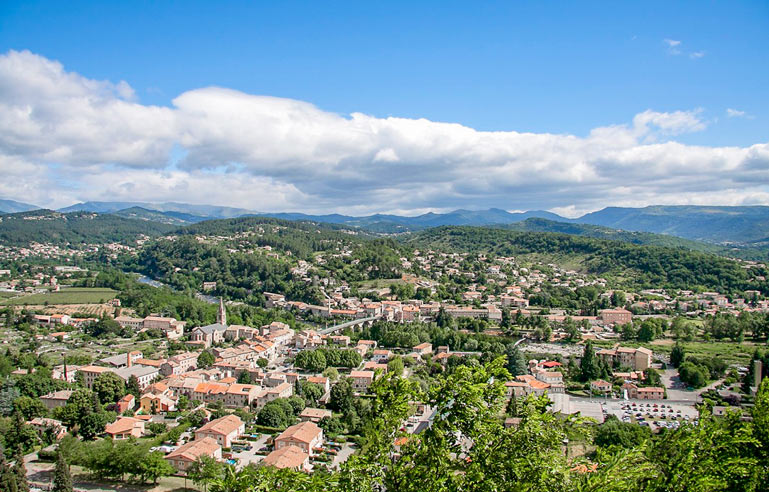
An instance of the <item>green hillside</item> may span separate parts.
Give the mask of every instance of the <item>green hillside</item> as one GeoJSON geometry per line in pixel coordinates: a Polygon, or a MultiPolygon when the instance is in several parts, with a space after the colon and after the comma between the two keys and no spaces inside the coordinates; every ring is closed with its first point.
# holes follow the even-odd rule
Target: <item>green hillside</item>
{"type": "Polygon", "coordinates": [[[61,213],[48,210],[38,210],[30,212],[0,215],[0,243],[12,246],[24,246],[33,242],[57,244],[98,244],[114,242],[132,242],[141,236],[158,236],[173,230],[173,226],[150,221],[123,218],[114,215],[85,212],[61,213]]]}

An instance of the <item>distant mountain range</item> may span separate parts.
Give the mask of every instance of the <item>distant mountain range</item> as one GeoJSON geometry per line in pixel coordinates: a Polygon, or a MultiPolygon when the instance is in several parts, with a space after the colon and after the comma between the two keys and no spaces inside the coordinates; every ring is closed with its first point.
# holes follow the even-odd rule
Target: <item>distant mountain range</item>
{"type": "Polygon", "coordinates": [[[40,209],[41,207],[33,205],[27,203],[19,202],[11,200],[6,200],[0,199],[0,213],[10,213],[25,212],[40,209]]]}
{"type": "Polygon", "coordinates": [[[229,218],[257,214],[257,212],[244,209],[210,205],[199,205],[171,202],[157,203],[135,202],[100,202],[95,201],[76,204],[57,210],[61,212],[84,211],[103,213],[113,213],[124,210],[137,207],[152,211],[187,214],[191,216],[201,217],[204,220],[219,218],[229,218]]]}
{"type": "MultiPolygon", "coordinates": [[[[379,233],[397,233],[415,231],[446,225],[493,226],[506,226],[520,223],[529,219],[543,219],[563,225],[547,224],[547,229],[560,229],[566,233],[569,225],[585,224],[623,231],[654,233],[723,245],[758,246],[765,247],[769,242],[769,206],[730,207],[726,206],[650,206],[642,208],[609,207],[574,219],[569,219],[547,211],[509,212],[499,209],[492,209],[476,211],[458,210],[442,214],[430,213],[417,216],[378,214],[358,217],[338,214],[314,215],[299,213],[268,213],[237,208],[208,205],[197,205],[171,202],[161,203],[127,202],[85,202],[62,208],[60,212],[84,211],[113,214],[123,217],[179,226],[197,223],[205,220],[257,216],[338,224],[379,233]]],[[[38,208],[33,205],[0,199],[0,212],[5,213],[28,211],[38,208]]],[[[609,234],[603,230],[599,235],[609,234]]]]}

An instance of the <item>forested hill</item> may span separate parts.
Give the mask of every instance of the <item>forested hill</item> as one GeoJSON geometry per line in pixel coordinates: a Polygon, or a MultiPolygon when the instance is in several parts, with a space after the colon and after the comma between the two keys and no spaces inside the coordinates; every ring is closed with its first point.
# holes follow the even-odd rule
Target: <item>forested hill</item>
{"type": "Polygon", "coordinates": [[[149,221],[129,219],[108,214],[100,214],[85,212],[61,213],[48,210],[35,210],[37,211],[0,215],[0,244],[15,246],[24,246],[33,242],[57,244],[97,244],[115,242],[132,242],[141,236],[158,236],[173,230],[173,226],[149,221]]]}
{"type": "Polygon", "coordinates": [[[637,244],[556,233],[510,231],[493,228],[463,227],[440,227],[414,234],[405,241],[417,247],[479,253],[491,253],[504,256],[536,255],[544,259],[552,258],[561,261],[577,262],[588,272],[612,277],[637,286],[648,287],[667,287],[689,289],[698,287],[726,292],[733,292],[751,288],[767,291],[767,282],[755,280],[755,275],[767,275],[763,268],[746,269],[738,262],[714,255],[677,248],[637,244]]]}
{"type": "Polygon", "coordinates": [[[306,221],[292,221],[263,217],[241,217],[241,218],[210,220],[176,229],[173,234],[184,236],[189,235],[227,237],[236,238],[241,242],[247,242],[256,247],[268,246],[284,251],[290,251],[292,255],[299,258],[308,259],[314,252],[337,248],[344,244],[355,242],[368,235],[361,231],[351,231],[343,226],[332,224],[323,224],[306,221]]]}
{"type": "Polygon", "coordinates": [[[554,232],[572,235],[620,241],[640,245],[651,245],[675,248],[681,248],[735,258],[758,260],[766,260],[769,256],[769,251],[757,247],[733,246],[732,247],[691,240],[665,234],[620,230],[597,225],[555,221],[539,218],[530,218],[524,221],[513,224],[493,226],[499,228],[519,231],[540,232],[554,232]]]}

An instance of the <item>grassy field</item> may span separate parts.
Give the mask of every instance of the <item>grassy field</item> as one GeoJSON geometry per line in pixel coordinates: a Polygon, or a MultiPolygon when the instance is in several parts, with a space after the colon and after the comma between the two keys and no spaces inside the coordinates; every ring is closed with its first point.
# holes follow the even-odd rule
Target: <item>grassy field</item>
{"type": "Polygon", "coordinates": [[[401,285],[407,283],[401,278],[395,278],[391,279],[378,279],[363,281],[358,284],[358,288],[361,290],[369,290],[389,288],[391,284],[401,285]]]}
{"type": "Polygon", "coordinates": [[[117,294],[117,291],[105,288],[73,288],[62,289],[60,292],[54,292],[28,295],[7,300],[0,302],[3,305],[27,305],[80,304],[99,304],[111,299],[117,294]]]}

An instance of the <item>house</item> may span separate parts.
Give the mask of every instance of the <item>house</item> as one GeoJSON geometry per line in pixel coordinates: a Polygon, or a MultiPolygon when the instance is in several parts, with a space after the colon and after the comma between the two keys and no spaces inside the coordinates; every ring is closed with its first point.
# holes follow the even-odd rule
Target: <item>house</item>
{"type": "Polygon", "coordinates": [[[153,384],[146,388],[145,393],[141,395],[140,402],[141,411],[146,414],[153,414],[163,412],[174,411],[176,408],[176,398],[172,397],[170,388],[164,382],[159,382],[153,384]]]}
{"type": "Polygon", "coordinates": [[[67,429],[60,420],[49,418],[37,417],[25,423],[36,430],[41,437],[50,432],[53,437],[58,440],[65,436],[67,432],[67,429]]]}
{"type": "Polygon", "coordinates": [[[309,421],[314,423],[318,423],[324,418],[328,417],[329,419],[332,415],[332,411],[325,409],[312,408],[308,407],[301,412],[299,416],[300,420],[304,422],[309,421]]]}
{"type": "Polygon", "coordinates": [[[652,358],[652,351],[644,347],[634,348],[615,346],[613,349],[604,349],[597,351],[597,355],[606,361],[609,365],[628,367],[634,371],[642,371],[647,369],[651,366],[652,358]]]}
{"type": "Polygon", "coordinates": [[[200,428],[195,432],[195,440],[209,438],[217,442],[218,445],[227,448],[231,447],[232,441],[245,432],[245,425],[241,419],[234,415],[228,415],[218,419],[212,420],[200,428]]]}
{"type": "Polygon", "coordinates": [[[374,371],[367,370],[359,371],[355,370],[350,372],[350,377],[352,380],[352,385],[354,390],[361,391],[365,391],[371,384],[375,375],[374,371]]]}
{"type": "Polygon", "coordinates": [[[122,328],[130,328],[138,331],[144,327],[144,319],[140,318],[136,318],[125,316],[119,316],[114,319],[122,328]]]}
{"type": "Polygon", "coordinates": [[[142,390],[151,384],[160,373],[157,367],[133,365],[128,365],[128,366],[112,371],[119,376],[127,383],[133,375],[138,381],[140,389],[142,390]]]}
{"type": "Polygon", "coordinates": [[[143,328],[146,330],[159,330],[163,331],[168,339],[176,339],[182,336],[186,322],[177,321],[175,318],[154,316],[146,316],[143,321],[143,328]]]}
{"type": "Polygon", "coordinates": [[[637,389],[637,399],[645,399],[660,400],[664,399],[665,389],[661,387],[642,387],[637,389]]]}
{"type": "Polygon", "coordinates": [[[591,391],[596,393],[605,394],[611,392],[612,388],[612,384],[606,381],[602,380],[596,380],[590,382],[590,387],[591,391]]]}
{"type": "Polygon", "coordinates": [[[129,410],[133,410],[135,406],[136,400],[133,394],[127,394],[121,398],[116,404],[116,413],[121,414],[129,410]]]}
{"type": "Polygon", "coordinates": [[[189,442],[181,446],[169,454],[165,457],[176,470],[180,472],[185,472],[192,464],[196,462],[203,456],[207,456],[216,460],[221,460],[222,456],[221,447],[214,439],[208,438],[198,439],[189,442]]]}
{"type": "Polygon", "coordinates": [[[184,353],[178,354],[171,357],[160,366],[160,373],[164,376],[168,376],[181,374],[193,369],[196,368],[197,363],[197,359],[201,352],[186,352],[184,353]]]}
{"type": "Polygon", "coordinates": [[[48,409],[51,410],[55,408],[65,406],[67,402],[71,396],[74,392],[73,390],[62,390],[54,392],[42,396],[39,398],[48,409]]]}
{"type": "Polygon", "coordinates": [[[413,347],[413,352],[421,356],[422,355],[433,353],[432,352],[432,347],[431,343],[425,342],[417,345],[413,347]]]}
{"type": "Polygon", "coordinates": [[[139,438],[144,434],[145,421],[132,417],[121,417],[114,422],[105,426],[105,433],[109,436],[116,440],[125,439],[132,437],[139,438]]]}
{"type": "Polygon", "coordinates": [[[253,401],[257,399],[260,392],[260,387],[255,385],[234,383],[229,386],[225,395],[224,403],[226,407],[235,408],[250,407],[253,401]]]}
{"type": "Polygon", "coordinates": [[[659,400],[664,399],[665,389],[660,387],[639,387],[633,383],[627,382],[621,386],[622,390],[627,391],[628,398],[635,399],[650,399],[659,400]]]}
{"type": "Polygon", "coordinates": [[[330,389],[330,381],[328,377],[322,376],[311,376],[307,378],[308,382],[320,385],[323,389],[324,393],[328,392],[330,389]]]}
{"type": "Polygon", "coordinates": [[[604,323],[609,324],[624,324],[632,322],[632,312],[622,308],[617,309],[604,309],[599,312],[599,317],[604,323]]]}
{"type": "Polygon", "coordinates": [[[562,373],[558,372],[550,372],[542,371],[535,375],[536,379],[545,383],[550,384],[559,384],[563,383],[563,377],[562,373]]]}
{"type": "Polygon", "coordinates": [[[328,338],[331,344],[347,347],[350,343],[350,337],[345,335],[333,335],[328,338]]]}
{"type": "Polygon", "coordinates": [[[266,466],[272,466],[279,469],[286,468],[298,471],[309,470],[309,454],[304,451],[298,446],[290,445],[274,450],[262,460],[262,464],[266,466]]]}
{"type": "Polygon", "coordinates": [[[91,389],[96,378],[102,373],[111,371],[111,369],[104,367],[90,365],[88,366],[84,366],[79,369],[79,373],[83,374],[83,383],[87,389],[91,389]]]}
{"type": "Polygon", "coordinates": [[[385,363],[391,358],[393,354],[390,350],[381,349],[373,350],[372,360],[377,363],[385,363]]]}
{"type": "Polygon", "coordinates": [[[284,382],[274,387],[262,390],[257,397],[257,408],[261,409],[267,403],[278,398],[289,398],[293,393],[293,385],[287,382],[284,382]]]}
{"type": "Polygon", "coordinates": [[[283,431],[275,440],[275,449],[278,450],[290,446],[296,446],[312,457],[315,449],[321,447],[323,442],[323,430],[312,422],[307,421],[292,426],[283,431]]]}

